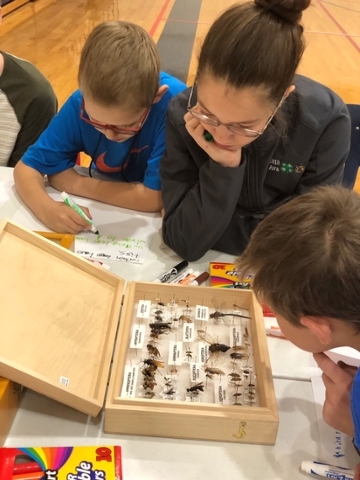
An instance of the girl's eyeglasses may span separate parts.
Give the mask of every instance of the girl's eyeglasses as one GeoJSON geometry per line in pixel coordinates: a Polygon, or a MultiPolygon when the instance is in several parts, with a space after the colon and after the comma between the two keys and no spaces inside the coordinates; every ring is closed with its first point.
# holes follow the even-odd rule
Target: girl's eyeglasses
{"type": "Polygon", "coordinates": [[[197,111],[195,109],[197,105],[191,106],[194,89],[196,84],[196,79],[192,87],[189,98],[187,108],[188,112],[192,114],[192,116],[201,122],[205,124],[217,127],[221,125],[225,126],[233,133],[244,136],[249,137],[256,138],[263,134],[268,127],[277,112],[282,105],[286,97],[286,92],[284,94],[275,110],[274,111],[267,121],[264,127],[261,131],[252,130],[244,127],[239,124],[235,123],[226,124],[221,122],[217,119],[204,114],[197,111]]]}
{"type": "Polygon", "coordinates": [[[139,132],[143,126],[150,112],[151,106],[147,109],[137,125],[137,128],[131,129],[120,127],[113,125],[104,124],[94,121],[84,115],[88,115],[85,110],[85,104],[83,99],[82,101],[80,116],[80,119],[87,123],[91,125],[95,128],[99,130],[109,130],[117,134],[122,135],[133,136],[139,132]]]}

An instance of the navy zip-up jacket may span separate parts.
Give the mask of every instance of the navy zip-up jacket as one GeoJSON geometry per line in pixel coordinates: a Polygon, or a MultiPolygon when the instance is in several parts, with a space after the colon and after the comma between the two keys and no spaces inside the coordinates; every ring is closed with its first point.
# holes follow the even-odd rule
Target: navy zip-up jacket
{"type": "Polygon", "coordinates": [[[346,105],[335,93],[326,87],[306,77],[296,75],[293,83],[296,89],[282,107],[287,126],[286,135],[277,134],[277,129],[269,126],[265,133],[242,150],[241,164],[235,168],[225,167],[212,160],[187,132],[184,119],[190,90],[185,90],[170,102],[167,116],[166,135],[166,151],[160,163],[160,172],[165,213],[162,230],[164,242],[182,258],[191,261],[196,261],[210,249],[214,249],[237,256],[245,249],[251,234],[263,217],[279,206],[292,198],[320,185],[340,184],[343,176],[344,164],[350,148],[350,119],[346,105]]]}

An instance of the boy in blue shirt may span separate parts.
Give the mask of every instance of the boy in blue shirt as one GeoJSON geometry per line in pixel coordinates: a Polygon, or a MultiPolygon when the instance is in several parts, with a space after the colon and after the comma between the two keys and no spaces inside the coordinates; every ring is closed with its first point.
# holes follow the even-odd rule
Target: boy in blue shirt
{"type": "MultiPolygon", "coordinates": [[[[56,231],[75,233],[90,227],[88,223],[69,207],[50,198],[45,189],[44,175],[48,176],[50,185],[58,190],[110,204],[141,211],[153,212],[160,211],[162,207],[158,166],[165,147],[165,118],[169,100],[186,87],[182,82],[160,71],[160,61],[155,43],[142,27],[128,22],[114,21],[98,25],[88,37],[81,54],[78,79],[80,89],[71,96],[34,145],[29,148],[14,170],[15,185],[22,199],[38,218],[49,228],[56,231]],[[92,158],[88,176],[80,174],[74,168],[79,152],[84,152],[92,158]]],[[[91,216],[89,211],[84,207],[85,212],[91,216]]]]}
{"type": "MultiPolygon", "coordinates": [[[[253,287],[256,295],[274,310],[282,333],[299,348],[313,353],[317,363],[323,372],[323,379],[326,390],[326,398],[323,409],[324,420],[332,427],[354,437],[355,447],[360,451],[360,370],[340,362],[336,364],[324,352],[337,347],[348,346],[360,351],[360,196],[354,192],[343,187],[326,186],[297,197],[274,211],[261,222],[254,232],[246,250],[236,263],[241,277],[250,272],[255,273],[253,287]]],[[[355,479],[360,480],[360,464],[356,468],[355,479]]]]}

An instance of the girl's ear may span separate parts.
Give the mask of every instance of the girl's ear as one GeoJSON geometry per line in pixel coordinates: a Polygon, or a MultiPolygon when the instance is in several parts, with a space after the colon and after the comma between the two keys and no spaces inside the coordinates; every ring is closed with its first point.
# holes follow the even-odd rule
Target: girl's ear
{"type": "Polygon", "coordinates": [[[326,345],[330,345],[332,337],[332,332],[330,319],[323,317],[307,317],[309,316],[300,318],[300,323],[305,327],[309,329],[312,334],[318,339],[321,344],[326,345]]]}

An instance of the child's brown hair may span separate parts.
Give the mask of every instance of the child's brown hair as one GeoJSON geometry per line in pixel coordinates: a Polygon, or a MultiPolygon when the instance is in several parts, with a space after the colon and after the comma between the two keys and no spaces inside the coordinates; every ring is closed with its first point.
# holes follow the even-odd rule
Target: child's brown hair
{"type": "Polygon", "coordinates": [[[247,248],[243,254],[237,261],[237,267],[243,276],[250,272],[255,274],[253,287],[256,295],[270,305],[276,312],[295,325],[300,325],[299,319],[304,316],[324,316],[345,321],[360,331],[360,197],[353,191],[341,187],[324,186],[302,195],[279,207],[261,222],[254,232],[247,248]]]}
{"type": "Polygon", "coordinates": [[[81,54],[78,77],[79,86],[84,96],[89,96],[94,101],[105,106],[124,106],[137,111],[151,105],[157,93],[159,86],[160,62],[156,45],[148,33],[140,26],[132,23],[121,21],[109,21],[96,26],[86,41],[81,54]]]}
{"type": "Polygon", "coordinates": [[[199,82],[203,74],[210,74],[221,80],[225,80],[231,87],[238,89],[250,87],[261,87],[274,105],[278,103],[291,83],[305,48],[303,36],[303,28],[300,23],[302,16],[302,11],[309,7],[311,0],[255,0],[251,2],[235,4],[225,11],[212,25],[206,37],[199,57],[198,76],[199,82]]]}

